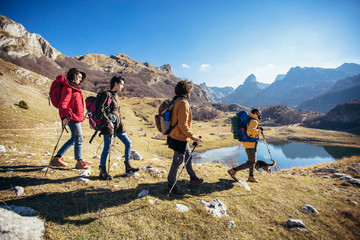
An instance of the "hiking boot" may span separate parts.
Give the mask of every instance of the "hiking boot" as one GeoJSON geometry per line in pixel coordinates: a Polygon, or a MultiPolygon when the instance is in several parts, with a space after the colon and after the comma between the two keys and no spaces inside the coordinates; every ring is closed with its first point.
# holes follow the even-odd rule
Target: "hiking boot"
{"type": "Polygon", "coordinates": [[[246,181],[251,182],[256,182],[254,183],[260,182],[253,177],[254,176],[249,176],[248,180],[246,181]]]}
{"type": "Polygon", "coordinates": [[[63,158],[59,157],[53,157],[50,162],[50,166],[66,167],[69,164],[65,162],[64,162],[63,158]]]}
{"type": "MultiPolygon", "coordinates": [[[[184,194],[184,191],[181,189],[176,185],[175,185],[171,192],[171,193],[178,194],[184,194]]],[[[173,185],[168,185],[167,192],[169,192],[171,190],[172,186],[173,185]]]]}
{"type": "Polygon", "coordinates": [[[233,168],[229,170],[228,171],[229,175],[233,178],[234,181],[238,182],[238,180],[235,176],[236,172],[233,168]]]}
{"type": "Polygon", "coordinates": [[[88,164],[84,163],[86,162],[82,160],[77,160],[77,162],[75,166],[75,169],[89,169],[90,167],[86,165],[88,164]]]}
{"type": "Polygon", "coordinates": [[[200,178],[196,177],[192,178],[190,181],[190,185],[194,185],[203,183],[204,180],[200,178]]]}
{"type": "Polygon", "coordinates": [[[113,179],[111,175],[110,176],[106,170],[106,167],[99,167],[100,171],[99,177],[101,178],[99,179],[106,180],[111,180],[113,179]]]}
{"type": "Polygon", "coordinates": [[[139,168],[131,166],[130,161],[126,162],[126,161],[124,162],[125,166],[126,173],[135,172],[139,171],[139,168]]]}

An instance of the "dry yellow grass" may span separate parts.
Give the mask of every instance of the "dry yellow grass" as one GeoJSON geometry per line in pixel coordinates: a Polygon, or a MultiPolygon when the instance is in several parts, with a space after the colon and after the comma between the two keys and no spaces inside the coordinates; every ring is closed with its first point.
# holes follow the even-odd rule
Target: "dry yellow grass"
{"type": "MultiPolygon", "coordinates": [[[[40,217],[45,223],[45,239],[251,239],[360,239],[360,208],[346,200],[360,202],[360,192],[358,187],[344,183],[334,178],[327,179],[312,173],[314,167],[286,170],[270,174],[255,174],[261,183],[248,183],[252,189],[249,193],[239,184],[232,181],[227,174],[228,166],[205,164],[194,166],[196,172],[206,180],[204,184],[192,187],[186,185],[187,175],[184,171],[178,184],[187,191],[184,196],[171,195],[167,197],[166,188],[167,174],[162,172],[160,177],[143,170],[139,172],[140,177],[124,177],[123,162],[114,158],[123,156],[124,146],[117,140],[113,149],[111,163],[118,163],[118,167],[112,164],[111,173],[115,178],[108,184],[98,179],[98,169],[99,159],[92,157],[100,155],[102,138],[96,137],[91,145],[87,143],[93,133],[86,122],[82,124],[85,137],[83,152],[84,159],[89,162],[93,170],[89,183],[78,182],[79,170],[51,168],[45,178],[41,171],[48,163],[60,131],[56,109],[48,106],[44,90],[36,88],[27,80],[20,84],[13,84],[17,78],[11,71],[12,67],[3,62],[0,64],[1,80],[9,88],[8,92],[1,89],[1,99],[4,103],[1,107],[0,144],[6,147],[7,153],[0,153],[0,201],[9,205],[21,205],[30,207],[40,212],[40,217]],[[227,206],[229,215],[218,219],[206,211],[199,200],[209,200],[219,199],[227,206]],[[286,228],[285,221],[291,218],[302,219],[306,226],[306,231],[286,228]],[[313,215],[302,212],[301,207],[309,203],[319,211],[320,215],[313,215]],[[15,186],[24,186],[25,194],[17,198],[11,189],[15,186]],[[191,210],[186,213],[178,212],[175,208],[176,203],[186,204],[191,210]],[[30,106],[29,110],[20,109],[15,104],[24,99],[30,106]],[[136,196],[144,189],[149,190],[149,196],[140,199],[136,196]],[[227,224],[231,219],[236,223],[236,227],[229,229],[227,224]]],[[[128,133],[133,143],[133,148],[143,155],[143,161],[133,161],[133,164],[142,168],[150,165],[159,170],[168,170],[171,163],[172,151],[167,148],[165,141],[154,138],[157,132],[153,125],[153,116],[156,110],[152,103],[162,101],[146,98],[123,98],[122,112],[128,133]]],[[[277,128],[265,128],[268,137],[281,139],[286,141],[289,137],[309,138],[335,144],[342,144],[359,146],[359,140],[357,136],[336,132],[302,128],[297,126],[277,128]]],[[[238,144],[231,136],[229,124],[224,123],[229,116],[224,115],[217,119],[209,122],[194,122],[194,132],[203,137],[204,141],[199,151],[238,144]]],[[[337,166],[340,171],[346,170],[349,165],[360,167],[360,157],[355,156],[321,166],[337,166]]],[[[64,156],[70,167],[75,167],[73,152],[71,148],[64,156]]],[[[247,171],[237,173],[239,178],[246,179],[247,171]]],[[[60,143],[59,148],[70,135],[66,133],[60,143]]],[[[85,97],[92,93],[84,93],[85,97]]]]}

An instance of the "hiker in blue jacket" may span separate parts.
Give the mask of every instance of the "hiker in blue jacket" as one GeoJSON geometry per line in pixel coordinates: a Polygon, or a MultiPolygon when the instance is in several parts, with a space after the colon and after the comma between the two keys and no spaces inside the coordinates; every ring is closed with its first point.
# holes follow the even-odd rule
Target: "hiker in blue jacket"
{"type": "Polygon", "coordinates": [[[246,142],[248,141],[243,141],[243,145],[246,151],[248,158],[247,162],[229,170],[228,171],[228,172],[232,178],[236,181],[238,181],[238,180],[235,176],[236,172],[242,170],[249,168],[249,174],[248,181],[251,182],[257,182],[259,181],[255,179],[253,174],[255,165],[257,160],[256,159],[256,153],[258,142],[258,138],[259,134],[261,134],[263,130],[259,125],[260,120],[262,115],[260,110],[258,109],[253,109],[249,114],[250,120],[247,126],[247,129],[246,134],[250,137],[254,139],[257,138],[257,140],[256,141],[246,142]]]}

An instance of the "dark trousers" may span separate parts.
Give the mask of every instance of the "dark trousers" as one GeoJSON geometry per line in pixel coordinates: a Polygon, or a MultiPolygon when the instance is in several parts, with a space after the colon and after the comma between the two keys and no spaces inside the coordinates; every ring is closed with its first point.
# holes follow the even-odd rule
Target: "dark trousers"
{"type": "MultiPolygon", "coordinates": [[[[183,154],[177,151],[174,151],[173,159],[171,167],[169,172],[168,179],[168,183],[169,185],[173,185],[175,183],[178,170],[181,164],[188,159],[191,153],[191,152],[188,142],[186,145],[185,154],[183,154]]],[[[191,157],[186,166],[186,169],[191,179],[195,178],[197,176],[196,175],[192,167],[192,157],[191,157]]]]}
{"type": "Polygon", "coordinates": [[[247,162],[238,166],[233,169],[236,171],[238,171],[243,170],[249,168],[249,176],[253,176],[254,169],[256,162],[256,153],[255,149],[246,149],[246,151],[248,158],[247,162]]]}

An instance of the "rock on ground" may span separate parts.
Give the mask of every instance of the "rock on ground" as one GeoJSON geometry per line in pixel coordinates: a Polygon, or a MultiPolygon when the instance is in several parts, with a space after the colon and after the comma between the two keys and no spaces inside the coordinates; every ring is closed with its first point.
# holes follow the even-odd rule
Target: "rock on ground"
{"type": "Polygon", "coordinates": [[[144,190],[146,189],[142,190],[138,195],[138,198],[141,198],[147,196],[149,194],[149,190],[144,190]]]}
{"type": "Polygon", "coordinates": [[[78,174],[81,176],[85,178],[86,177],[90,177],[91,175],[91,169],[87,169],[82,171],[78,174]]]}
{"type": "Polygon", "coordinates": [[[175,207],[179,212],[188,212],[189,211],[189,207],[185,206],[187,205],[180,204],[176,204],[175,207]]]}
{"type": "Polygon", "coordinates": [[[308,204],[304,205],[302,208],[305,212],[310,213],[311,213],[319,214],[319,212],[312,206],[308,204]]]}
{"type": "Polygon", "coordinates": [[[1,239],[42,239],[43,233],[45,229],[44,224],[41,220],[36,217],[24,217],[19,215],[12,211],[0,208],[0,227],[1,239]]]}
{"type": "Polygon", "coordinates": [[[240,179],[240,180],[237,181],[248,191],[251,191],[251,189],[247,183],[243,180],[240,179]]]}
{"type": "Polygon", "coordinates": [[[203,203],[207,211],[208,211],[214,215],[216,217],[228,216],[227,212],[227,208],[225,204],[220,201],[219,199],[215,199],[215,200],[209,202],[202,200],[199,201],[202,203],[203,203]]]}
{"type": "Polygon", "coordinates": [[[1,145],[0,146],[0,152],[6,152],[6,150],[5,146],[1,145]]]}
{"type": "Polygon", "coordinates": [[[135,150],[131,150],[131,158],[134,160],[140,160],[144,157],[140,156],[142,155],[140,154],[136,151],[135,150]]]}
{"type": "Polygon", "coordinates": [[[336,173],[339,171],[333,168],[316,168],[314,171],[314,173],[336,173]]]}
{"type": "Polygon", "coordinates": [[[292,228],[294,227],[305,228],[305,224],[303,223],[301,219],[290,219],[288,220],[287,220],[285,224],[286,224],[287,227],[292,228]]]}
{"type": "Polygon", "coordinates": [[[22,216],[35,216],[39,215],[39,212],[31,208],[23,206],[18,206],[12,205],[8,206],[4,205],[0,205],[0,208],[13,211],[14,212],[22,216]]]}
{"type": "Polygon", "coordinates": [[[228,222],[228,227],[229,229],[236,226],[235,222],[231,220],[231,221],[228,222]]]}
{"type": "Polygon", "coordinates": [[[77,181],[82,181],[80,182],[88,183],[90,180],[87,178],[81,177],[76,178],[77,181]]]}
{"type": "Polygon", "coordinates": [[[15,186],[17,187],[14,187],[12,191],[17,195],[15,196],[20,196],[24,194],[24,188],[20,186],[15,186]]]}

